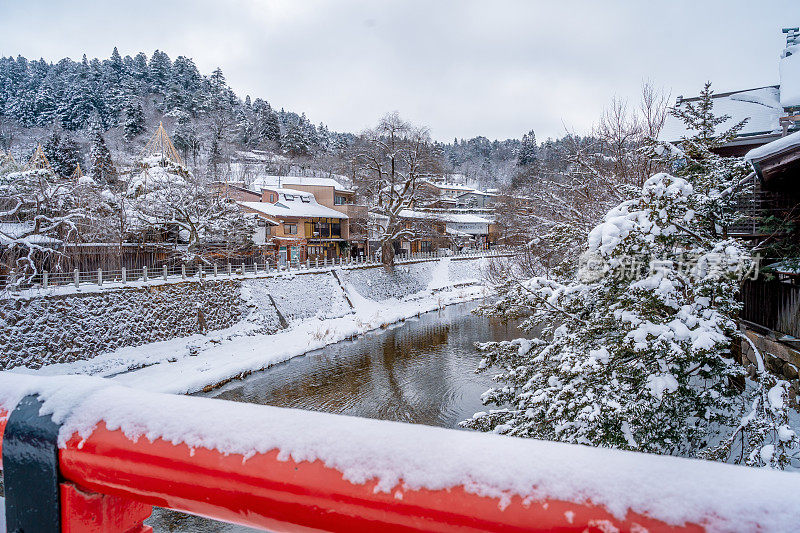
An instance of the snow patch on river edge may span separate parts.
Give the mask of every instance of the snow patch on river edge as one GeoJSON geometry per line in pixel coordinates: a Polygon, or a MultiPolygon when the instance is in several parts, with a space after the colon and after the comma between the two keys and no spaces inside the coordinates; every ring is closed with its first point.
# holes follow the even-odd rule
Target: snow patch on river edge
{"type": "Polygon", "coordinates": [[[273,334],[253,334],[254,324],[244,321],[232,327],[202,335],[196,335],[120,349],[100,355],[90,360],[50,365],[35,370],[23,367],[14,368],[4,373],[46,376],[77,374],[105,377],[127,386],[153,391],[180,394],[197,392],[338,342],[356,337],[370,331],[450,305],[487,297],[491,292],[486,286],[468,285],[437,290],[442,284],[437,282],[428,289],[401,299],[376,301],[363,297],[349,284],[344,289],[353,306],[353,313],[331,318],[313,317],[291,323],[288,328],[273,334]]]}

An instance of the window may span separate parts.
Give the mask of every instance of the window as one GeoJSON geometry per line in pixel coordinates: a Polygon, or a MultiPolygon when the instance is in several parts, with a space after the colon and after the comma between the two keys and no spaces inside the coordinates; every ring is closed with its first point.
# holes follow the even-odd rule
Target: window
{"type": "Polygon", "coordinates": [[[287,234],[297,234],[298,231],[297,224],[286,224],[285,222],[284,227],[284,232],[287,234]]]}
{"type": "Polygon", "coordinates": [[[287,201],[294,201],[294,195],[288,194],[284,194],[284,199],[287,201]]]}
{"type": "Polygon", "coordinates": [[[271,202],[275,202],[275,195],[271,193],[270,193],[269,197],[269,201],[271,202]]]}
{"type": "Polygon", "coordinates": [[[341,233],[341,225],[338,221],[334,223],[330,224],[331,228],[331,237],[340,237],[341,233]]]}
{"type": "Polygon", "coordinates": [[[348,199],[346,197],[338,195],[334,195],[334,205],[345,205],[348,203],[348,199]]]}
{"type": "Polygon", "coordinates": [[[310,203],[310,197],[306,196],[301,196],[301,201],[305,203],[310,203]]]}
{"type": "Polygon", "coordinates": [[[267,225],[266,221],[262,219],[260,220],[258,220],[257,223],[258,227],[266,227],[267,225]]]}
{"type": "Polygon", "coordinates": [[[265,228],[265,236],[270,236],[272,232],[272,227],[269,225],[268,224],[265,228]]]}

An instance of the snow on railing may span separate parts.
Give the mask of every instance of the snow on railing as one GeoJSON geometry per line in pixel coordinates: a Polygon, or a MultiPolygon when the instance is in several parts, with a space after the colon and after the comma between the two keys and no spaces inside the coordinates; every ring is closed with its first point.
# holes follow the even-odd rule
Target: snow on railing
{"type": "Polygon", "coordinates": [[[800,516],[800,475],[703,461],[556,443],[195,397],[166,395],[112,385],[108,380],[83,376],[45,377],[0,373],[0,425],[8,531],[146,531],[142,524],[154,505],[248,526],[282,531],[311,530],[346,531],[703,531],[794,531],[800,516]]]}
{"type": "MultiPolygon", "coordinates": [[[[117,286],[131,284],[195,281],[210,279],[279,275],[291,272],[375,266],[380,264],[376,257],[360,255],[356,257],[319,258],[302,261],[298,260],[228,263],[190,264],[177,264],[127,269],[103,270],[76,270],[64,272],[42,272],[29,279],[22,280],[13,273],[0,277],[0,287],[4,287],[4,292],[12,293],[24,290],[42,290],[56,287],[107,286],[117,286]]],[[[442,259],[446,257],[461,259],[508,256],[513,254],[512,250],[495,248],[491,250],[466,250],[448,253],[426,252],[412,253],[396,258],[395,264],[405,264],[442,259]]]]}

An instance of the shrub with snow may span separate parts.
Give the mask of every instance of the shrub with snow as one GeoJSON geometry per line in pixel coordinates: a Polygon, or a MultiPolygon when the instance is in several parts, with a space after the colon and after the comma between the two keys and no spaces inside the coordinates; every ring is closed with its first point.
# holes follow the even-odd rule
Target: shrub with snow
{"type": "MultiPolygon", "coordinates": [[[[736,318],[740,305],[735,298],[740,280],[752,265],[749,256],[738,242],[716,237],[709,209],[716,206],[706,187],[697,192],[693,180],[661,173],[646,180],[639,197],[616,206],[590,234],[582,266],[573,279],[562,282],[540,277],[505,284],[499,301],[486,311],[502,318],[526,317],[522,328],[531,331],[544,327],[537,339],[483,344],[480,348],[486,353],[478,371],[496,367],[502,371],[495,378],[501,384],[485,393],[482,401],[499,407],[461,423],[465,427],[504,434],[692,457],[705,450],[711,459],[730,458],[732,446],[725,447],[724,433],[731,428],[761,436],[744,437],[742,456],[753,458],[752,464],[783,465],[787,450],[797,442],[784,423],[786,403],[772,402],[766,408],[770,417],[752,413],[763,407],[764,380],[742,389],[746,372],[732,357],[729,350],[738,337],[736,318]],[[743,422],[742,416],[760,420],[758,424],[743,422]]],[[[772,382],[768,396],[780,397],[782,385],[772,382]]]]}

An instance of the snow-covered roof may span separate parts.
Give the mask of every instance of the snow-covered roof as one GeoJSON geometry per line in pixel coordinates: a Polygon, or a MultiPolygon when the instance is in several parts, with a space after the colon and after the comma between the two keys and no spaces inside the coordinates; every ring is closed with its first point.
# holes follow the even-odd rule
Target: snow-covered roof
{"type": "Polygon", "coordinates": [[[416,219],[422,219],[463,224],[491,224],[490,220],[474,215],[469,214],[451,213],[442,213],[408,210],[403,210],[399,212],[401,218],[416,219]]]}
{"type": "Polygon", "coordinates": [[[450,183],[438,182],[427,180],[423,180],[423,182],[431,185],[441,190],[464,191],[470,192],[475,191],[475,189],[466,185],[454,183],[450,183]]]}
{"type": "Polygon", "coordinates": [[[353,192],[343,186],[340,182],[332,178],[293,176],[282,176],[269,175],[256,177],[251,186],[256,190],[260,190],[260,188],[272,188],[276,187],[280,184],[281,188],[287,185],[332,187],[336,190],[343,192],[353,192]]]}
{"type": "Polygon", "coordinates": [[[263,202],[236,202],[240,205],[265,215],[273,217],[323,218],[348,219],[347,215],[335,210],[319,204],[311,193],[289,189],[277,189],[279,196],[277,203],[263,202]]]}
{"type": "Polygon", "coordinates": [[[751,150],[745,155],[745,159],[750,162],[757,161],[778,153],[795,148],[800,147],[800,131],[799,131],[758,147],[751,150]]]}
{"type": "Polygon", "coordinates": [[[779,66],[780,84],[780,102],[783,107],[800,107],[800,44],[786,46],[786,48],[782,53],[779,66]]]}
{"type": "Polygon", "coordinates": [[[457,194],[456,197],[459,198],[466,195],[472,194],[480,196],[488,197],[492,197],[496,196],[496,194],[488,192],[484,192],[477,190],[472,190],[463,192],[457,194]]]}
{"type": "MultiPolygon", "coordinates": [[[[742,120],[749,119],[743,129],[739,132],[739,136],[750,136],[779,133],[781,129],[778,118],[784,114],[781,98],[781,91],[778,86],[768,86],[755,89],[736,92],[713,94],[713,112],[716,116],[729,115],[731,118],[716,127],[716,133],[722,133],[742,120]]],[[[659,138],[665,141],[677,141],[684,137],[689,137],[693,134],[687,130],[686,125],[678,118],[668,114],[659,138]]],[[[677,109],[690,102],[696,102],[700,98],[684,98],[676,105],[677,109]]]]}

